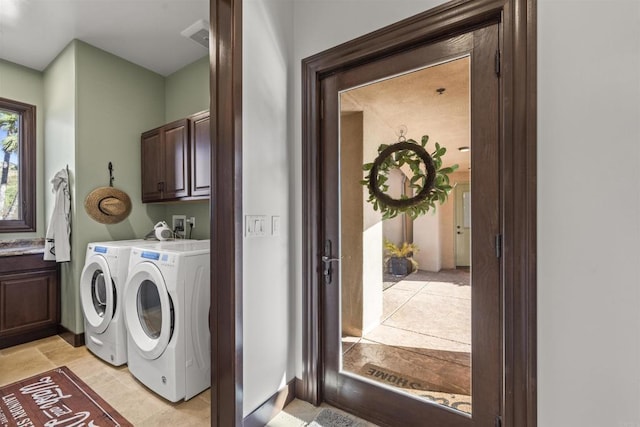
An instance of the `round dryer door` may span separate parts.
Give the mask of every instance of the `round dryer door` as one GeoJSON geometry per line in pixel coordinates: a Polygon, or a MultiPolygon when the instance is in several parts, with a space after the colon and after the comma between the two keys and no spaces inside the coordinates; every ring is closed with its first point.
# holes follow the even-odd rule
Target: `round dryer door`
{"type": "Polygon", "coordinates": [[[88,259],[84,267],[81,275],[80,290],[82,307],[85,318],[90,325],[94,328],[97,333],[102,333],[108,326],[114,314],[116,302],[116,288],[111,276],[108,264],[104,257],[99,255],[95,255],[88,259]]]}
{"type": "Polygon", "coordinates": [[[142,355],[148,359],[155,359],[163,353],[171,338],[174,325],[174,308],[163,278],[158,268],[150,262],[143,262],[138,264],[131,270],[125,287],[124,304],[126,324],[132,341],[142,355]]]}

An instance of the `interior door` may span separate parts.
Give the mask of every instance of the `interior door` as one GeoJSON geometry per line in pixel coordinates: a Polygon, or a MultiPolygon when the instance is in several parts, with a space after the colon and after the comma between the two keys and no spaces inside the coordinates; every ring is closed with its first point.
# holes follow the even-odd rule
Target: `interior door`
{"type": "MultiPolygon", "coordinates": [[[[499,78],[494,67],[498,45],[498,25],[494,25],[331,74],[320,81],[322,108],[320,163],[321,224],[319,252],[320,270],[322,320],[320,328],[322,369],[321,394],[324,401],[386,425],[493,426],[501,413],[502,361],[500,258],[496,246],[500,229],[499,206],[499,78]],[[467,61],[469,77],[468,95],[470,156],[467,172],[472,173],[471,192],[477,196],[471,199],[471,250],[472,268],[469,286],[453,291],[468,292],[469,298],[451,307],[452,317],[443,316],[433,321],[446,330],[449,321],[468,319],[468,351],[454,351],[404,344],[394,353],[382,353],[382,341],[400,338],[392,334],[367,340],[367,334],[381,325],[386,327],[392,317],[382,301],[383,283],[370,285],[372,278],[385,276],[382,265],[382,238],[385,224],[364,214],[350,211],[348,207],[366,206],[366,191],[358,181],[363,180],[362,164],[373,161],[366,148],[352,146],[352,139],[344,137],[349,121],[343,107],[349,91],[459,60],[467,61]],[[399,366],[412,363],[402,358],[408,353],[429,355],[436,364],[410,373],[400,372],[399,366]],[[360,353],[380,356],[378,362],[365,364],[359,370],[351,368],[347,361],[356,347],[360,353]],[[450,371],[445,364],[451,361],[468,370],[466,385],[447,380],[450,371]],[[450,403],[446,397],[461,394],[464,389],[470,399],[464,407],[450,403]],[[428,371],[432,382],[439,382],[436,392],[430,393],[431,382],[417,378],[428,371]],[[414,386],[426,393],[412,393],[414,386]],[[351,320],[357,317],[360,323],[351,320]]],[[[420,294],[428,283],[442,283],[434,280],[417,281],[408,276],[408,280],[397,282],[396,294],[416,291],[415,296],[425,299],[432,309],[440,306],[431,299],[441,286],[425,294],[420,294]]],[[[392,128],[400,123],[390,122],[375,111],[364,116],[353,133],[361,133],[359,140],[364,146],[380,132],[366,128],[372,122],[392,128]]],[[[419,139],[424,131],[410,128],[405,136],[419,139]]],[[[441,254],[428,256],[429,263],[439,256],[434,265],[447,263],[441,254]]],[[[352,105],[363,107],[368,102],[360,100],[352,105]]],[[[438,81],[433,81],[433,90],[440,89],[438,81]]],[[[455,342],[455,336],[440,341],[455,342]]],[[[413,232],[420,228],[416,219],[413,232]]],[[[431,272],[418,270],[427,277],[431,272]]],[[[422,251],[431,250],[423,243],[422,251]]],[[[448,151],[456,150],[451,142],[448,151]]]]}
{"type": "Polygon", "coordinates": [[[455,245],[456,266],[470,266],[470,258],[471,218],[471,193],[469,184],[461,184],[455,187],[455,245]]]}

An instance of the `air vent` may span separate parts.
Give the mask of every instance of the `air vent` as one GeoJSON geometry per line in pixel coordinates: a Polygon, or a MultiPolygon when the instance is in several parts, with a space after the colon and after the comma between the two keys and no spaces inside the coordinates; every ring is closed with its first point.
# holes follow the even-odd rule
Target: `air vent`
{"type": "Polygon", "coordinates": [[[204,20],[199,20],[181,32],[181,35],[191,39],[207,49],[209,48],[209,23],[204,20]]]}

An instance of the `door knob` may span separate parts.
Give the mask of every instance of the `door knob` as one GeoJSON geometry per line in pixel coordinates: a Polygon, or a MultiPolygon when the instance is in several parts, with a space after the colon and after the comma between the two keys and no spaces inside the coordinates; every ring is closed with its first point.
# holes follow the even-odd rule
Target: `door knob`
{"type": "Polygon", "coordinates": [[[331,262],[337,262],[341,260],[338,258],[331,258],[330,256],[322,255],[321,259],[323,263],[323,273],[325,281],[325,284],[330,284],[332,280],[332,273],[331,262]]]}
{"type": "Polygon", "coordinates": [[[331,257],[331,241],[327,240],[325,243],[325,255],[322,255],[321,260],[323,264],[323,271],[324,281],[326,285],[330,284],[332,281],[332,273],[331,262],[339,262],[341,258],[335,258],[331,257]]]}

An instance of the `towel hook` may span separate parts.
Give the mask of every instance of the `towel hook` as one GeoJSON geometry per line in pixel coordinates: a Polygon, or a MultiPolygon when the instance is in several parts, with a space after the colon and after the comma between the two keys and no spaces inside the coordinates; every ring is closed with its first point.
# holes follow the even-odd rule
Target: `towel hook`
{"type": "Polygon", "coordinates": [[[109,162],[108,165],[109,174],[110,178],[110,184],[109,182],[110,187],[113,187],[113,179],[114,181],[113,172],[113,167],[112,162],[109,162]]]}

